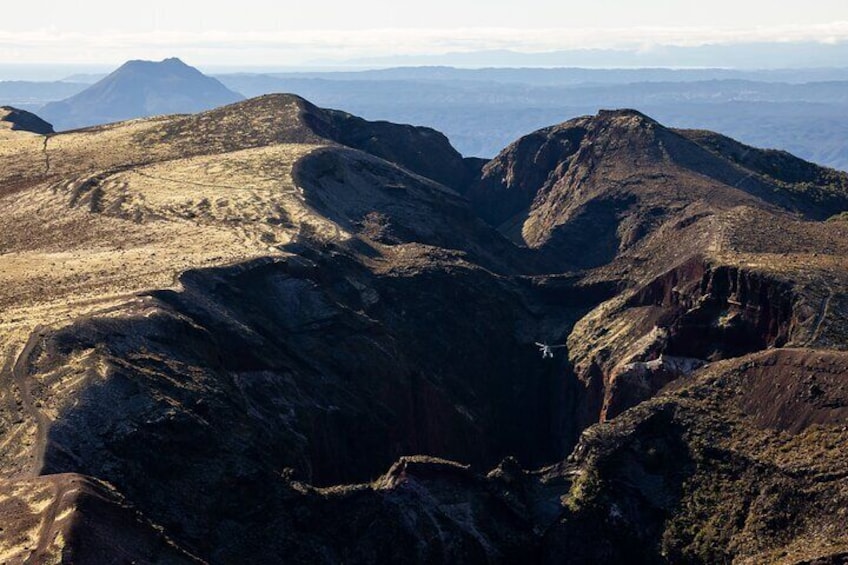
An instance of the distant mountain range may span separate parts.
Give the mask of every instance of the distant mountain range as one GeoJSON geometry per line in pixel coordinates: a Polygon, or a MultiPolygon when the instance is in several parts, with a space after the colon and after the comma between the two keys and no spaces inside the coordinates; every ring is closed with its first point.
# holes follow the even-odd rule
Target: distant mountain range
{"type": "Polygon", "coordinates": [[[18,108],[24,108],[30,110],[39,110],[47,103],[64,99],[76,95],[88,87],[90,83],[67,81],[30,81],[16,80],[0,82],[0,103],[18,108]]]}
{"type": "Polygon", "coordinates": [[[619,70],[583,69],[462,69],[431,67],[348,73],[322,73],[259,75],[246,74],[217,76],[225,85],[249,97],[272,92],[293,92],[322,104],[370,118],[430,126],[443,131],[462,154],[489,158],[523,132],[608,108],[635,108],[676,127],[702,128],[720,131],[755,146],[784,149],[812,161],[848,171],[848,72],[840,69],[814,69],[803,71],[765,71],[642,69],[619,70]]]}
{"type": "Polygon", "coordinates": [[[242,100],[243,96],[230,90],[214,78],[209,77],[178,59],[172,58],[160,62],[140,61],[129,61],[115,71],[86,89],[66,99],[46,105],[38,112],[59,130],[65,130],[161,114],[195,113],[242,100]]]}
{"type": "MultiPolygon", "coordinates": [[[[848,42],[825,43],[816,41],[791,41],[785,42],[761,41],[744,43],[708,44],[691,46],[659,45],[618,48],[583,48],[538,52],[522,52],[505,49],[484,50],[438,54],[394,55],[360,58],[344,61],[345,65],[362,67],[393,66],[445,65],[464,67],[602,67],[633,68],[643,67],[698,68],[718,67],[748,69],[763,69],[843,66],[848,58],[848,42]]],[[[339,61],[323,61],[321,63],[338,65],[339,61]]]]}
{"type": "Polygon", "coordinates": [[[606,69],[592,68],[494,68],[464,69],[441,66],[395,68],[350,72],[227,73],[210,77],[174,58],[159,63],[132,61],[105,78],[100,75],[77,74],[59,82],[0,82],[0,103],[39,113],[60,130],[164,113],[191,113],[248,97],[274,93],[296,93],[326,107],[336,108],[372,119],[428,126],[443,131],[464,156],[490,157],[524,132],[607,108],[635,108],[672,126],[720,131],[755,146],[784,149],[813,162],[848,171],[848,68],[794,68],[755,70],[708,68],[681,69],[661,68],[606,69]]]}
{"type": "MultiPolygon", "coordinates": [[[[282,79],[317,79],[372,82],[405,80],[424,81],[466,81],[544,86],[578,86],[651,82],[693,82],[713,80],[744,80],[757,82],[799,84],[813,82],[848,81],[848,67],[783,68],[779,69],[686,68],[652,67],[626,68],[550,67],[545,68],[523,67],[502,67],[460,68],[441,65],[424,65],[381,68],[340,70],[245,71],[241,72],[205,72],[223,82],[250,77],[282,79]]],[[[76,73],[62,78],[62,82],[92,84],[106,77],[108,73],[76,73]]]]}

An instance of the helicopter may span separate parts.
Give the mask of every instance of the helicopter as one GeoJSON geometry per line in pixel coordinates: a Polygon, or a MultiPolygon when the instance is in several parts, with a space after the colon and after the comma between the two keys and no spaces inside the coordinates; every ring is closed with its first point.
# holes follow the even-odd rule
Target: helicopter
{"type": "Polygon", "coordinates": [[[549,358],[554,359],[554,349],[565,348],[565,345],[551,345],[539,342],[535,342],[535,344],[540,350],[543,359],[549,358]]]}

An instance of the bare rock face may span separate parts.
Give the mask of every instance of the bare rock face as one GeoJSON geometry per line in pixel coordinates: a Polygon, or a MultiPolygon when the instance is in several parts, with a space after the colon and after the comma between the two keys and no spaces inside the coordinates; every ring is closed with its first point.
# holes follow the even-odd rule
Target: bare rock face
{"type": "Polygon", "coordinates": [[[848,460],[834,442],[844,435],[846,420],[844,389],[846,354],[790,349],[777,349],[730,362],[716,363],[690,379],[679,380],[674,389],[623,414],[606,424],[588,429],[566,464],[575,477],[566,511],[548,534],[551,544],[545,551],[550,560],[566,554],[577,563],[610,562],[636,555],[641,563],[711,562],[778,563],[839,562],[846,549],[840,521],[846,512],[848,492],[844,479],[848,460]],[[814,504],[824,509],[821,517],[810,521],[804,509],[814,504]],[[797,373],[808,374],[807,381],[797,379],[797,373]]]}
{"type": "Polygon", "coordinates": [[[483,167],[462,157],[434,130],[364,120],[276,94],[192,115],[159,117],[47,136],[22,135],[0,142],[0,222],[9,228],[0,237],[0,505],[4,524],[0,554],[14,561],[135,562],[478,563],[574,562],[579,563],[837,562],[845,552],[845,409],[848,264],[848,223],[818,221],[845,208],[845,176],[780,154],[747,148],[713,133],[673,131],[634,111],[605,112],[530,134],[483,167]]]}

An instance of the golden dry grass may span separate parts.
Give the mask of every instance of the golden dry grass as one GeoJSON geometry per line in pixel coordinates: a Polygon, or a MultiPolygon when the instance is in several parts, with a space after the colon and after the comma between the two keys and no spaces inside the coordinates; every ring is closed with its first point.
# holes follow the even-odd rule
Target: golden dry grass
{"type": "MultiPolygon", "coordinates": [[[[144,290],[175,287],[177,275],[189,269],[221,265],[279,251],[306,223],[320,232],[335,233],[333,225],[310,212],[292,178],[292,166],[319,145],[282,144],[219,155],[174,160],[121,171],[79,175],[41,183],[35,187],[0,198],[0,223],[4,236],[0,245],[3,269],[0,273],[0,330],[9,333],[11,326],[48,324],[120,302],[144,290]]],[[[126,126],[133,132],[137,123],[126,126]]],[[[120,143],[113,149],[120,154],[120,143]]]]}
{"type": "Polygon", "coordinates": [[[296,163],[323,145],[316,143],[271,143],[257,148],[244,131],[241,139],[204,144],[202,131],[193,139],[190,127],[173,140],[151,145],[148,138],[171,133],[175,122],[184,126],[189,116],[143,120],[47,137],[14,131],[0,137],[0,314],[0,364],[4,381],[0,389],[0,457],[4,462],[3,477],[17,478],[39,473],[47,424],[56,418],[64,400],[72,399],[84,380],[97,377],[81,370],[85,360],[69,359],[68,371],[23,384],[15,375],[15,367],[27,362],[22,353],[41,327],[60,327],[91,314],[144,315],[150,310],[145,291],[179,288],[179,276],[187,270],[225,265],[263,256],[285,254],[284,247],[303,230],[316,237],[343,237],[340,227],[310,210],[291,174],[296,163]],[[57,401],[34,407],[30,388],[57,401]]]}

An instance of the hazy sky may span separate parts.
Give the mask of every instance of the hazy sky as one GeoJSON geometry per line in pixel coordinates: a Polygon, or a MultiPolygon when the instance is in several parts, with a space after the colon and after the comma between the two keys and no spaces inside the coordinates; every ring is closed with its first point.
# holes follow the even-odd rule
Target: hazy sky
{"type": "Polygon", "coordinates": [[[55,63],[117,63],[129,58],[160,58],[175,55],[197,64],[226,64],[289,65],[318,60],[340,60],[379,55],[437,53],[491,49],[510,49],[529,52],[586,47],[649,47],[660,44],[687,45],[718,42],[810,40],[835,43],[848,40],[848,0],[807,0],[789,3],[761,0],[589,0],[491,0],[471,3],[460,0],[430,0],[411,3],[376,0],[337,0],[285,2],[274,0],[152,0],[125,2],[114,0],[55,1],[29,0],[4,4],[0,24],[0,64],[44,62],[55,63]]]}

